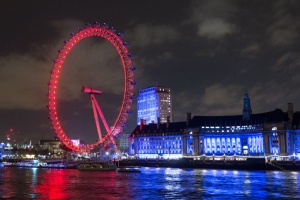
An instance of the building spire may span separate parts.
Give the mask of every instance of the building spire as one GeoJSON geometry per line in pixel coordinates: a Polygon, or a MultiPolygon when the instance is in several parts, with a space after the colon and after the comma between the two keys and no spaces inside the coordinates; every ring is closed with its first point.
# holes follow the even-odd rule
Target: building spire
{"type": "Polygon", "coordinates": [[[243,119],[244,121],[248,121],[249,120],[252,113],[251,105],[250,103],[250,99],[248,95],[247,90],[245,90],[245,93],[243,101],[244,101],[243,110],[243,119]]]}

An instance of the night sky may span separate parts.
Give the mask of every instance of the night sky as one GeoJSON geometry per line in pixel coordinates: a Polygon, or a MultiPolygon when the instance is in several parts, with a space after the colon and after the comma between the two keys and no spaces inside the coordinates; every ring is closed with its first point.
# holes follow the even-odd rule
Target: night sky
{"type": "MultiPolygon", "coordinates": [[[[171,88],[173,107],[173,121],[185,121],[185,113],[190,112],[194,115],[242,115],[243,99],[246,89],[250,98],[253,113],[267,112],[279,108],[286,112],[288,103],[293,103],[295,111],[300,111],[300,95],[299,91],[300,79],[300,0],[287,0],[277,1],[273,0],[231,1],[200,0],[196,1],[184,0],[179,1],[169,0],[160,1],[120,0],[109,1],[33,0],[9,0],[0,2],[0,93],[0,141],[3,141],[10,128],[14,130],[14,138],[19,142],[31,140],[36,143],[39,139],[53,139],[55,135],[48,120],[47,99],[48,82],[53,63],[63,45],[63,41],[69,39],[72,32],[76,32],[78,27],[84,27],[87,22],[105,22],[124,35],[124,40],[130,44],[129,51],[134,54],[133,63],[137,68],[135,75],[136,83],[135,96],[141,88],[158,85],[171,88]]],[[[88,95],[80,92],[80,86],[93,86],[104,92],[99,98],[99,103],[110,125],[118,112],[122,97],[123,81],[122,68],[117,53],[110,43],[100,38],[89,38],[78,43],[68,56],[61,75],[58,106],[61,123],[69,137],[82,139],[88,142],[96,140],[95,125],[92,116],[92,111],[88,95]]],[[[126,132],[131,132],[136,125],[136,101],[132,107],[134,114],[128,118],[126,132]]]]}

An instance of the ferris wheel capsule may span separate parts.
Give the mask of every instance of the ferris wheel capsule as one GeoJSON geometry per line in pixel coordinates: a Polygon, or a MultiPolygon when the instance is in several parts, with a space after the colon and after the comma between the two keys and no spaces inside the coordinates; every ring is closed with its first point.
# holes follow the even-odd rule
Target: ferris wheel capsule
{"type": "Polygon", "coordinates": [[[135,65],[134,67],[133,65],[131,68],[132,71],[135,71],[136,69],[135,65]]]}
{"type": "Polygon", "coordinates": [[[117,37],[118,36],[121,38],[123,38],[123,34],[121,33],[117,33],[117,37]]]}
{"type": "Polygon", "coordinates": [[[131,52],[130,54],[129,52],[128,57],[133,58],[134,56],[131,52]]]}

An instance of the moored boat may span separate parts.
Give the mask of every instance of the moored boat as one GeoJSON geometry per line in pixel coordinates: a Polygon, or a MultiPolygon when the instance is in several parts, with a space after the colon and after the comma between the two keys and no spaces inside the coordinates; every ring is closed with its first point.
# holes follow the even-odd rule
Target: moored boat
{"type": "Polygon", "coordinates": [[[116,170],[116,166],[113,163],[109,162],[90,162],[86,163],[82,163],[77,166],[77,169],[87,171],[114,171],[116,170]]]}
{"type": "Polygon", "coordinates": [[[50,162],[42,161],[37,159],[33,159],[31,160],[24,160],[17,162],[4,162],[3,165],[5,167],[16,167],[33,168],[55,168],[60,169],[75,168],[76,166],[76,165],[60,162],[50,162]]]}

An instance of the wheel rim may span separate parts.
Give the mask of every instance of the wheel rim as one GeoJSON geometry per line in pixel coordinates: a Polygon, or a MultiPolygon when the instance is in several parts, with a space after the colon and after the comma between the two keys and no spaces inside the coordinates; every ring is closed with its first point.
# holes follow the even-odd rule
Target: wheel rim
{"type": "Polygon", "coordinates": [[[132,65],[132,56],[128,51],[126,45],[127,45],[121,38],[121,34],[116,34],[114,30],[110,28],[104,24],[101,27],[99,23],[95,23],[93,26],[88,24],[85,28],[79,28],[77,33],[72,33],[70,39],[66,41],[59,53],[54,63],[53,67],[51,71],[50,80],[48,84],[48,102],[49,118],[51,121],[52,127],[56,135],[62,143],[72,150],[78,152],[88,152],[96,146],[102,144],[106,145],[109,141],[109,136],[107,133],[103,138],[102,142],[99,141],[94,143],[81,146],[75,146],[70,139],[66,134],[61,125],[58,116],[57,105],[57,101],[56,101],[58,84],[60,76],[60,71],[63,66],[65,60],[67,56],[74,46],[80,41],[86,38],[95,36],[103,38],[107,40],[114,46],[118,53],[121,60],[123,70],[124,80],[124,89],[121,108],[114,123],[111,130],[111,134],[113,137],[119,134],[122,130],[122,128],[126,121],[129,113],[132,102],[133,96],[134,84],[135,86],[134,77],[134,68],[132,65]]]}

